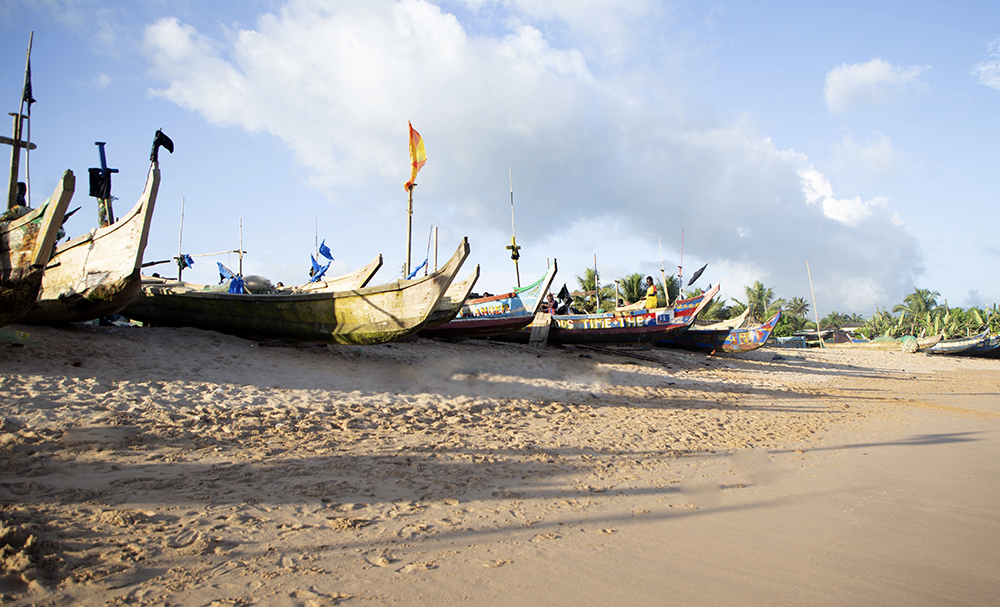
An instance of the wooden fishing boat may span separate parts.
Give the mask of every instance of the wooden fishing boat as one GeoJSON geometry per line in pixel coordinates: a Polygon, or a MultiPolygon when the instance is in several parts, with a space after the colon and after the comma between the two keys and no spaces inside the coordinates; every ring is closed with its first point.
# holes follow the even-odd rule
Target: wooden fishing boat
{"type": "Polygon", "coordinates": [[[46,268],[37,302],[18,322],[29,324],[44,324],[86,321],[116,314],[131,302],[140,291],[142,260],[147,241],[160,180],[158,161],[151,162],[144,189],[137,203],[122,217],[110,225],[99,227],[57,246],[46,268]]]}
{"type": "MultiPolygon", "coordinates": [[[[693,323],[698,314],[719,291],[719,285],[709,291],[692,298],[678,300],[670,307],[590,314],[551,315],[546,343],[558,345],[619,345],[638,344],[665,338],[687,330],[693,323]]],[[[495,339],[527,343],[531,340],[531,328],[527,328],[500,336],[495,339]]]]}
{"type": "Polygon", "coordinates": [[[322,280],[301,285],[288,287],[281,287],[276,290],[280,293],[303,293],[327,291],[342,291],[363,288],[367,286],[377,271],[381,268],[383,261],[380,253],[374,260],[367,265],[353,272],[327,280],[322,280]]]}
{"type": "Polygon", "coordinates": [[[979,345],[989,338],[989,332],[985,331],[977,335],[964,338],[941,340],[935,345],[922,350],[930,354],[960,354],[979,345]]]}
{"type": "Polygon", "coordinates": [[[943,334],[938,334],[931,336],[916,338],[916,344],[918,351],[925,350],[935,345],[940,342],[943,338],[943,334]]]}
{"type": "Polygon", "coordinates": [[[427,276],[411,280],[400,280],[382,285],[335,292],[325,291],[301,293],[282,292],[270,294],[234,294],[209,291],[206,286],[143,277],[142,291],[121,314],[129,318],[158,325],[188,326],[248,337],[260,337],[343,344],[378,344],[405,338],[422,328],[456,276],[470,249],[466,237],[443,269],[427,276]]]}
{"type": "Polygon", "coordinates": [[[957,354],[963,356],[984,357],[993,358],[1000,354],[1000,335],[988,336],[976,345],[966,350],[960,352],[957,354]]]}
{"type": "Polygon", "coordinates": [[[500,335],[518,330],[528,325],[543,305],[545,297],[557,272],[557,264],[554,260],[552,265],[541,279],[532,284],[505,294],[474,299],[465,302],[457,316],[449,322],[421,330],[420,337],[479,338],[500,335]]]}
{"type": "Polygon", "coordinates": [[[459,282],[453,283],[433,311],[430,318],[420,333],[449,322],[458,315],[480,275],[480,268],[478,264],[473,273],[467,278],[459,282]]]}
{"type": "Polygon", "coordinates": [[[781,316],[780,311],[758,327],[738,327],[729,328],[733,321],[724,321],[716,325],[694,326],[683,332],[668,338],[656,341],[655,345],[661,347],[669,347],[714,352],[743,352],[756,350],[765,344],[781,316]]]}
{"type": "Polygon", "coordinates": [[[14,207],[3,214],[9,218],[0,220],[0,327],[18,319],[34,305],[42,284],[45,266],[49,262],[63,218],[75,188],[75,178],[72,171],[66,170],[50,198],[33,211],[22,207],[14,207]]]}

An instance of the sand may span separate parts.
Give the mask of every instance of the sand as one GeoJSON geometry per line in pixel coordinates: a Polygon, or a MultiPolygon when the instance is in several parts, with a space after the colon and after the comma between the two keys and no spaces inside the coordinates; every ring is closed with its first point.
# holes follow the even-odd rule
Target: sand
{"type": "Polygon", "coordinates": [[[492,342],[423,340],[369,347],[266,344],[200,330],[76,325],[58,328],[11,325],[0,329],[0,603],[15,605],[575,605],[994,605],[1000,593],[1000,361],[852,349],[763,349],[743,355],[711,356],[668,350],[632,351],[649,360],[571,347],[538,349],[492,342]]]}

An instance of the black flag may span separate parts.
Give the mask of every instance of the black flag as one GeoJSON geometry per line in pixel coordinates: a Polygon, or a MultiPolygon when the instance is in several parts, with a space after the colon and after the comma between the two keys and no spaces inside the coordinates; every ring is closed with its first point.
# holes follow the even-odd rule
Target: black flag
{"type": "Polygon", "coordinates": [[[32,95],[30,60],[29,60],[26,67],[25,82],[23,92],[22,101],[28,103],[28,115],[30,115],[31,104],[36,102],[32,95]]]}
{"type": "Polygon", "coordinates": [[[692,276],[687,284],[690,287],[702,274],[709,264],[707,263],[696,271],[692,276]]]}
{"type": "Polygon", "coordinates": [[[158,129],[155,134],[150,159],[151,162],[158,162],[158,148],[162,146],[169,152],[172,154],[174,150],[174,146],[172,140],[162,132],[162,130],[158,129]]]}

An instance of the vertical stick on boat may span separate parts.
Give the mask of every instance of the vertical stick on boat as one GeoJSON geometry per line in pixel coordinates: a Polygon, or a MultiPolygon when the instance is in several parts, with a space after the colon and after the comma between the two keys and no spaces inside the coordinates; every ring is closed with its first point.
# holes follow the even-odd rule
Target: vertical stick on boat
{"type": "Polygon", "coordinates": [[[184,262],[182,248],[183,223],[184,219],[184,210],[185,200],[182,196],[181,212],[180,221],[177,265],[178,263],[178,281],[182,281],[182,271],[184,267],[184,262]]]}
{"type": "Polygon", "coordinates": [[[825,348],[825,344],[821,336],[817,305],[811,276],[811,272],[807,260],[806,264],[807,268],[807,274],[809,279],[812,298],[813,300],[814,314],[816,321],[816,331],[821,347],[825,348]]]}
{"type": "Polygon", "coordinates": [[[512,170],[509,166],[510,188],[511,211],[512,223],[512,235],[511,244],[505,248],[512,250],[511,251],[511,257],[514,262],[517,282],[517,287],[520,288],[519,269],[518,263],[519,257],[519,250],[521,247],[516,244],[516,231],[514,219],[513,187],[512,182],[512,170]]]}
{"type": "Polygon", "coordinates": [[[33,102],[30,77],[30,57],[33,41],[33,30],[29,37],[29,44],[27,52],[24,85],[22,92],[22,96],[18,111],[14,116],[14,121],[10,170],[10,175],[8,197],[8,208],[12,208],[18,205],[17,188],[19,173],[20,147],[30,148],[30,142],[22,142],[22,121],[27,117],[23,115],[24,103],[28,101],[28,114],[30,118],[30,107],[33,102]]]}

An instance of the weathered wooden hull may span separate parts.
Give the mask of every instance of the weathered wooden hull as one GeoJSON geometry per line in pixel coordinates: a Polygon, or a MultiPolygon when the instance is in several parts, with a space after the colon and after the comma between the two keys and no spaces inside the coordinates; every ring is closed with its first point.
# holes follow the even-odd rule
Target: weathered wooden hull
{"type": "Polygon", "coordinates": [[[459,282],[454,282],[439,302],[432,313],[430,318],[421,331],[422,332],[447,323],[456,317],[462,308],[466,299],[480,276],[480,267],[477,265],[473,273],[467,278],[459,282]]]}
{"type": "Polygon", "coordinates": [[[743,352],[755,350],[763,346],[766,342],[780,318],[780,312],[758,327],[719,329],[692,327],[685,331],[669,338],[656,341],[655,345],[661,347],[667,347],[714,352],[743,352]]]}
{"type": "Polygon", "coordinates": [[[44,268],[50,258],[62,220],[75,188],[75,176],[68,169],[63,175],[52,196],[37,208],[18,218],[0,223],[0,326],[18,319],[34,305],[42,285],[44,268]]]}
{"type": "MultiPolygon", "coordinates": [[[[717,293],[720,288],[717,284],[712,290],[696,297],[677,301],[674,306],[656,309],[576,315],[552,315],[547,343],[558,345],[633,345],[666,338],[687,330],[693,323],[697,315],[717,293]]],[[[531,330],[527,328],[509,334],[498,336],[499,340],[529,343],[531,330]]]]}
{"type": "Polygon", "coordinates": [[[388,284],[338,292],[256,294],[233,294],[194,290],[198,285],[144,278],[141,294],[121,313],[127,317],[152,324],[194,327],[247,337],[257,337],[358,345],[384,343],[404,338],[417,332],[428,320],[432,311],[446,291],[469,253],[468,240],[464,240],[449,262],[439,271],[416,280],[399,280],[388,284]]]}
{"type": "Polygon", "coordinates": [[[383,263],[381,253],[374,260],[367,265],[353,272],[325,281],[319,281],[297,286],[279,288],[278,292],[300,293],[328,291],[332,292],[356,289],[366,287],[383,263]]]}
{"type": "Polygon", "coordinates": [[[972,349],[989,338],[989,332],[984,332],[974,336],[963,338],[946,340],[942,340],[933,346],[920,350],[930,354],[959,354],[972,349]]]}
{"type": "Polygon", "coordinates": [[[557,264],[554,260],[552,265],[541,279],[526,287],[509,293],[466,301],[455,318],[449,322],[435,326],[425,327],[420,333],[421,337],[480,338],[501,335],[518,330],[527,326],[541,307],[557,272],[557,264]]]}
{"type": "Polygon", "coordinates": [[[112,225],[98,228],[58,246],[46,268],[37,302],[18,322],[29,324],[45,324],[86,321],[116,314],[131,302],[141,290],[141,267],[160,180],[160,172],[155,163],[151,167],[142,195],[133,208],[112,225]]]}

